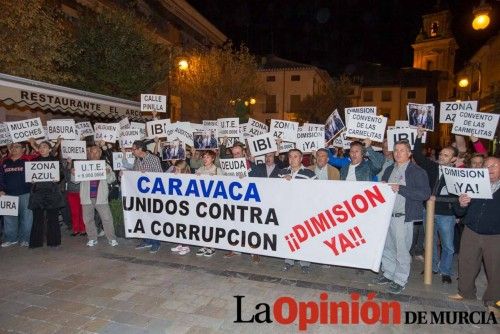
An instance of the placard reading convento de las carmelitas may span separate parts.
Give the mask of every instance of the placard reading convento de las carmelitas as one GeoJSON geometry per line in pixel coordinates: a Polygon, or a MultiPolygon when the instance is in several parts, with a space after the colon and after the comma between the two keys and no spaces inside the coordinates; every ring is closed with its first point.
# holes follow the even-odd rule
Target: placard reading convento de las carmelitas
{"type": "Polygon", "coordinates": [[[495,134],[500,115],[498,114],[477,112],[471,111],[461,111],[456,114],[455,119],[453,123],[451,133],[456,134],[468,136],[473,135],[476,137],[481,138],[492,140],[495,134]]]}

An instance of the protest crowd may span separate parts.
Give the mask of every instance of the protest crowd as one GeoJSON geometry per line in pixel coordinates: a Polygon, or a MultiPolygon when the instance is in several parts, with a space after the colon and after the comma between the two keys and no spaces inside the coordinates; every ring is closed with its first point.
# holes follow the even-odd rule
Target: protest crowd
{"type": "MultiPolygon", "coordinates": [[[[196,124],[185,122],[174,123],[157,117],[145,124],[131,122],[83,124],[68,120],[52,120],[42,136],[21,137],[16,134],[27,129],[6,123],[4,138],[10,130],[10,140],[1,147],[0,184],[0,198],[3,210],[15,203],[16,213],[2,212],[2,247],[59,247],[61,243],[61,228],[90,247],[96,246],[105,236],[110,247],[118,246],[117,236],[123,236],[123,226],[116,223],[123,218],[120,181],[129,171],[175,175],[191,175],[208,178],[222,176],[237,180],[252,178],[267,178],[300,183],[307,201],[307,187],[317,180],[332,182],[331,193],[339,182],[375,182],[389,185],[395,196],[382,255],[379,275],[372,283],[385,286],[388,292],[398,294],[405,290],[413,261],[424,261],[425,202],[435,201],[434,237],[432,271],[447,285],[458,276],[458,292],[448,297],[456,300],[476,298],[475,280],[483,263],[489,284],[482,298],[485,305],[498,308],[500,297],[500,176],[500,151],[487,153],[485,137],[480,138],[457,131],[454,142],[443,148],[425,148],[426,131],[432,131],[437,120],[427,104],[420,108],[414,107],[408,117],[409,124],[397,127],[386,127],[387,120],[372,113],[364,115],[351,109],[344,125],[337,111],[323,124],[305,124],[299,127],[297,122],[273,120],[269,126],[252,119],[243,125],[236,119],[230,118],[196,124]],[[459,183],[450,184],[449,177],[466,179],[482,172],[487,187],[459,183]],[[458,253],[458,273],[453,270],[453,258],[458,253]],[[113,210],[112,202],[118,203],[118,210],[113,210]]],[[[212,256],[219,250],[211,246],[194,248],[180,240],[168,244],[157,239],[144,238],[138,240],[136,250],[157,253],[161,247],[169,247],[176,256],[212,256]]],[[[304,275],[315,269],[309,261],[286,258],[281,269],[285,272],[291,270],[297,262],[304,275]]],[[[255,264],[265,260],[262,255],[252,253],[250,246],[249,261],[255,264]]],[[[248,255],[232,250],[224,250],[224,259],[248,255]]],[[[29,125],[34,128],[42,126],[39,119],[29,125]]]]}

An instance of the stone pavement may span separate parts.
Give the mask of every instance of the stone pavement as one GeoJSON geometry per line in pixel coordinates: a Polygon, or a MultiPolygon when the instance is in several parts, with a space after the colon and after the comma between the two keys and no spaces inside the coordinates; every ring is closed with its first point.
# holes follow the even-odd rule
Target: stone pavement
{"type": "MultiPolygon", "coordinates": [[[[319,293],[327,291],[330,301],[351,301],[349,293],[358,292],[363,296],[379,287],[368,285],[375,274],[354,269],[313,265],[311,274],[304,276],[297,267],[287,273],[281,273],[282,259],[263,258],[260,264],[252,264],[247,254],[230,259],[223,259],[224,251],[218,251],[213,258],[196,257],[193,252],[183,257],[170,253],[171,244],[165,243],[157,254],[149,254],[147,250],[137,251],[133,248],[137,241],[121,239],[118,247],[112,249],[102,237],[98,246],[93,248],[85,247],[85,237],[66,237],[61,247],[54,249],[47,248],[32,250],[16,246],[0,249],[0,333],[172,333],[176,334],[189,333],[298,333],[297,322],[284,326],[276,324],[236,324],[236,301],[233,295],[244,295],[243,314],[245,318],[250,317],[258,303],[272,304],[279,296],[292,296],[298,300],[319,300],[319,293]]],[[[444,285],[438,280],[430,287],[423,286],[421,274],[422,264],[415,261],[409,285],[402,295],[396,296],[378,292],[377,301],[396,300],[401,302],[402,310],[421,311],[457,310],[462,311],[484,310],[479,301],[449,302],[445,296],[456,291],[456,281],[450,286],[444,285]]],[[[316,325],[308,326],[308,333],[399,333],[415,332],[428,333],[500,333],[500,327],[489,325],[413,325],[409,326],[369,325],[316,325]]],[[[478,279],[480,294],[484,289],[484,274],[478,279]]]]}

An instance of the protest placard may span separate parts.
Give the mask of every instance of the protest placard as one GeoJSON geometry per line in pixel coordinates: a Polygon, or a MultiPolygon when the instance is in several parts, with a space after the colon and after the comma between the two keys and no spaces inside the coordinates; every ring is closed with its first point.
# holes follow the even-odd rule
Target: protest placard
{"type": "Polygon", "coordinates": [[[4,123],[7,125],[13,143],[27,141],[31,138],[40,138],[45,137],[45,133],[42,126],[42,123],[39,117],[20,121],[8,122],[4,123]]]}
{"type": "Polygon", "coordinates": [[[95,141],[99,141],[102,140],[106,142],[113,143],[114,143],[118,140],[119,136],[120,127],[118,123],[95,123],[94,126],[94,130],[95,132],[94,137],[95,141]]]}
{"type": "Polygon", "coordinates": [[[202,132],[206,129],[205,128],[203,124],[196,123],[193,123],[191,122],[190,124],[193,131],[194,132],[202,132]]]}
{"type": "Polygon", "coordinates": [[[1,195],[3,196],[0,196],[0,216],[18,216],[19,205],[18,200],[19,202],[19,198],[16,196],[1,195]]]}
{"type": "Polygon", "coordinates": [[[193,133],[194,141],[194,147],[196,150],[217,149],[218,147],[218,142],[216,138],[216,130],[206,130],[202,132],[195,132],[193,133]]]}
{"type": "Polygon", "coordinates": [[[308,123],[304,123],[302,127],[301,127],[303,131],[325,131],[326,126],[323,124],[308,123]]]}
{"type": "Polygon", "coordinates": [[[407,115],[410,127],[416,127],[420,126],[424,128],[429,131],[434,131],[435,109],[433,104],[425,104],[407,103],[407,115]]]}
{"type": "Polygon", "coordinates": [[[232,159],[219,159],[221,170],[222,168],[223,174],[223,175],[227,176],[242,177],[246,177],[248,176],[248,172],[246,164],[246,159],[244,158],[236,158],[232,159]]]}
{"type": "MultiPolygon", "coordinates": [[[[389,151],[393,151],[394,144],[398,141],[403,140],[407,140],[410,145],[412,150],[414,149],[415,141],[417,137],[417,129],[413,128],[392,128],[387,130],[387,142],[389,151]]],[[[424,133],[422,137],[422,143],[425,143],[426,133],[424,133]]]]}
{"type": "Polygon", "coordinates": [[[373,106],[364,106],[360,107],[356,107],[346,108],[344,110],[344,114],[346,121],[346,128],[348,125],[348,115],[349,115],[353,113],[363,114],[375,116],[377,115],[377,107],[373,106]]]}
{"type": "Polygon", "coordinates": [[[270,132],[276,139],[280,138],[284,141],[294,143],[297,139],[297,135],[299,124],[298,122],[279,120],[272,119],[270,125],[270,132]]]}
{"type": "MultiPolygon", "coordinates": [[[[113,161],[113,170],[124,170],[122,163],[123,157],[123,153],[121,152],[114,152],[112,153],[113,161]]],[[[135,157],[132,152],[126,152],[126,158],[128,162],[129,163],[133,165],[135,161],[135,157]]]]}
{"type": "Polygon", "coordinates": [[[439,122],[445,124],[453,124],[455,119],[456,114],[460,111],[464,111],[477,112],[477,101],[463,101],[459,102],[453,101],[455,102],[440,102],[440,118],[439,122]]]}
{"type": "Polygon", "coordinates": [[[204,127],[204,130],[212,131],[213,129],[217,134],[217,130],[219,126],[218,121],[219,120],[203,120],[202,123],[204,127]]]}
{"type": "Polygon", "coordinates": [[[141,94],[141,112],[160,112],[165,113],[167,108],[166,107],[166,103],[167,97],[163,95],[147,94],[141,94]]]}
{"type": "Polygon", "coordinates": [[[248,147],[252,156],[259,156],[264,155],[268,153],[275,152],[277,151],[277,146],[275,137],[270,133],[265,133],[263,134],[248,138],[247,141],[248,147]]]}
{"type": "Polygon", "coordinates": [[[134,142],[142,139],[141,130],[136,128],[130,128],[126,129],[121,129],[120,134],[119,143],[121,148],[132,148],[132,145],[134,142]]]}
{"type": "Polygon", "coordinates": [[[94,134],[94,130],[91,123],[87,121],[85,122],[76,123],[75,126],[79,137],[82,139],[89,136],[93,136],[94,134]]]}
{"type": "Polygon", "coordinates": [[[240,137],[218,137],[218,146],[224,145],[224,141],[225,143],[225,147],[228,148],[232,147],[235,143],[239,143],[240,141],[240,137]]]}
{"type": "Polygon", "coordinates": [[[50,182],[52,181],[57,182],[60,180],[59,167],[59,161],[25,161],[25,178],[26,182],[34,183],[39,182],[50,182]]]}
{"type": "Polygon", "coordinates": [[[483,169],[463,168],[457,168],[445,166],[441,166],[445,180],[447,189],[450,194],[460,195],[465,194],[472,198],[487,199],[492,199],[492,193],[488,169],[484,168],[483,169]]]}
{"type": "Polygon", "coordinates": [[[286,153],[291,149],[297,148],[295,142],[289,142],[283,141],[278,144],[277,144],[279,152],[282,153],[286,153]]]}
{"type": "Polygon", "coordinates": [[[346,135],[346,131],[344,131],[334,139],[332,143],[332,146],[344,149],[350,149],[350,144],[352,141],[347,139],[346,135]]]}
{"type": "Polygon", "coordinates": [[[269,127],[265,124],[252,118],[249,118],[247,124],[246,130],[245,132],[249,134],[251,136],[257,136],[269,132],[269,127]]]}
{"type": "Polygon", "coordinates": [[[254,162],[256,165],[261,164],[265,164],[265,155],[260,155],[262,156],[255,156],[254,158],[254,162]]]}
{"type": "Polygon", "coordinates": [[[47,121],[47,136],[49,140],[57,140],[60,136],[60,138],[70,140],[74,140],[78,139],[78,134],[75,125],[75,121],[72,119],[55,119],[47,121]]]}
{"type": "Polygon", "coordinates": [[[61,145],[61,154],[63,159],[82,160],[87,160],[86,142],[78,140],[62,140],[61,145]]]}
{"type": "Polygon", "coordinates": [[[193,147],[194,143],[193,129],[190,122],[177,122],[172,124],[167,131],[167,137],[169,141],[177,139],[189,146],[193,147]]]}
{"type": "Polygon", "coordinates": [[[125,129],[130,127],[130,123],[128,117],[126,117],[122,119],[119,122],[119,124],[121,129],[125,129]]]}
{"type": "Polygon", "coordinates": [[[407,128],[411,127],[409,125],[409,121],[405,120],[396,120],[395,123],[395,128],[407,128]]]}
{"type": "Polygon", "coordinates": [[[234,137],[239,138],[239,118],[222,118],[217,120],[218,124],[217,135],[219,138],[224,137],[234,137]]]}
{"type": "Polygon", "coordinates": [[[269,178],[230,178],[223,176],[213,176],[178,174],[127,172],[122,177],[122,198],[126,238],[149,238],[163,241],[209,247],[282,258],[286,258],[327,264],[379,270],[385,240],[396,195],[387,183],[311,180],[292,181],[269,178]],[[308,189],[308,200],[304,201],[304,189],[308,189]]]}
{"type": "Polygon", "coordinates": [[[76,182],[96,180],[106,180],[106,165],[105,161],[101,160],[90,160],[88,161],[74,161],[75,179],[76,182]]]}
{"type": "Polygon", "coordinates": [[[500,115],[499,114],[464,111],[459,111],[456,115],[455,119],[453,123],[451,133],[455,134],[468,136],[473,135],[476,137],[492,140],[495,135],[500,115]]]}
{"type": "Polygon", "coordinates": [[[239,141],[244,143],[247,138],[251,137],[253,136],[248,133],[248,124],[246,123],[244,123],[239,125],[239,131],[240,135],[239,137],[239,141]]]}
{"type": "Polygon", "coordinates": [[[184,160],[186,157],[186,153],[185,144],[178,140],[174,140],[174,141],[163,142],[161,148],[161,156],[163,161],[178,160],[184,160]]]}
{"type": "Polygon", "coordinates": [[[12,139],[11,138],[10,133],[6,124],[2,123],[0,123],[0,146],[4,146],[12,143],[12,139]]]}
{"type": "Polygon", "coordinates": [[[384,138],[386,125],[387,123],[387,118],[382,116],[375,116],[368,114],[355,113],[351,113],[346,116],[349,121],[346,121],[347,125],[346,136],[350,138],[357,138],[364,139],[368,138],[374,141],[378,142],[382,142],[384,138]]]}
{"type": "Polygon", "coordinates": [[[304,153],[312,153],[312,152],[325,147],[325,136],[324,131],[312,131],[306,130],[308,131],[304,131],[298,132],[297,137],[296,147],[304,153]]]}
{"type": "Polygon", "coordinates": [[[170,128],[171,130],[171,126],[170,119],[161,119],[159,120],[155,120],[147,122],[146,125],[147,138],[152,139],[156,137],[160,138],[164,138],[167,137],[167,133],[170,128]]]}
{"type": "Polygon", "coordinates": [[[144,130],[146,129],[146,125],[145,123],[135,122],[130,122],[130,127],[132,128],[136,128],[144,130]]]}
{"type": "Polygon", "coordinates": [[[330,141],[342,131],[345,127],[345,126],[338,112],[338,110],[334,110],[327,119],[325,125],[325,141],[328,142],[330,141]]]}

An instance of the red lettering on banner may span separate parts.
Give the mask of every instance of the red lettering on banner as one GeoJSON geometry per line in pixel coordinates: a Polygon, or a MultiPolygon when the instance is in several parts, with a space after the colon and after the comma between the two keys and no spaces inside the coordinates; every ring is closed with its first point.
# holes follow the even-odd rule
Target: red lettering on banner
{"type": "Polygon", "coordinates": [[[334,236],[329,240],[324,240],[323,243],[331,249],[333,253],[337,256],[345,252],[350,249],[354,249],[366,243],[366,241],[362,235],[358,226],[353,227],[355,228],[350,229],[345,233],[340,233],[336,236],[334,236]]]}

